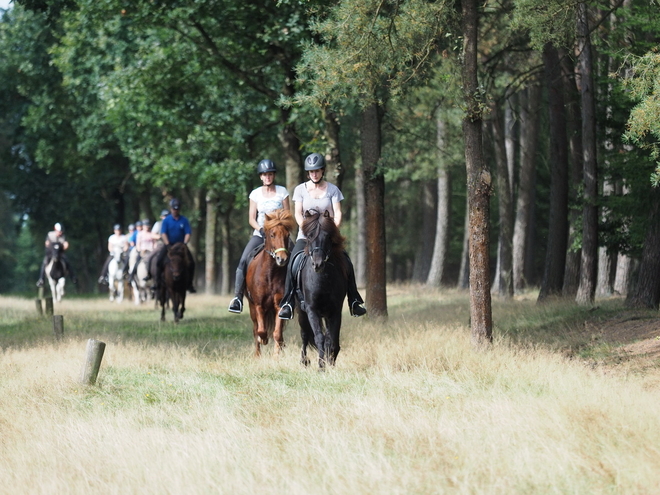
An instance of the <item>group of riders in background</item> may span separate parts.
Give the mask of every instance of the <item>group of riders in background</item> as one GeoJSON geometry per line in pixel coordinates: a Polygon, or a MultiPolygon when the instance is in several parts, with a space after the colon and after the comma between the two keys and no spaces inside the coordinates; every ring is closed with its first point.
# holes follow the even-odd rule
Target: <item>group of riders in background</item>
{"type": "MultiPolygon", "coordinates": [[[[147,266],[147,274],[144,280],[152,280],[151,290],[157,291],[162,283],[163,264],[169,248],[175,244],[182,243],[186,246],[187,263],[190,274],[188,292],[197,292],[193,286],[195,261],[187,245],[191,235],[191,228],[188,219],[180,213],[181,203],[176,197],[169,202],[170,209],[161,211],[160,219],[152,226],[149,219],[143,219],[128,226],[128,234],[123,234],[121,224],[114,225],[114,233],[108,237],[108,253],[98,283],[108,285],[108,268],[112,259],[118,255],[125,259],[125,277],[130,279],[136,276],[138,264],[143,259],[147,266]]],[[[295,307],[295,276],[307,241],[301,230],[305,210],[315,209],[322,214],[327,212],[339,228],[342,218],[341,203],[344,197],[338,187],[325,180],[325,159],[320,153],[312,153],[305,159],[304,168],[309,179],[296,187],[293,196],[295,219],[299,227],[296,242],[292,242],[291,259],[287,266],[285,294],[278,317],[284,319],[292,319],[295,307]]],[[[241,313],[243,309],[243,299],[247,266],[252,257],[264,244],[264,223],[266,214],[278,209],[290,209],[289,193],[284,187],[275,184],[276,165],[272,160],[260,160],[256,170],[263,184],[249,194],[249,224],[254,230],[244,250],[236,271],[235,286],[235,295],[228,308],[230,312],[241,313]]],[[[347,292],[349,309],[352,316],[361,316],[367,313],[357,288],[353,266],[348,256],[345,252],[348,269],[348,287],[347,292]]],[[[46,254],[43,261],[37,286],[43,286],[45,268],[52,256],[52,246],[59,242],[65,252],[69,247],[61,223],[56,223],[53,231],[49,232],[45,240],[46,254]]],[[[65,256],[61,256],[69,277],[76,282],[73,270],[65,256]]]]}

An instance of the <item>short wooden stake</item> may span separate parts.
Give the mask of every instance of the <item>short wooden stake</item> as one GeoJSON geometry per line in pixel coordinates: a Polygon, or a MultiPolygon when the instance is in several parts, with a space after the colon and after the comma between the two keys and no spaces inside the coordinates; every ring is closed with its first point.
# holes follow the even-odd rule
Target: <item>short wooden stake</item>
{"type": "Polygon", "coordinates": [[[64,334],[64,330],[63,315],[53,315],[53,329],[56,342],[57,341],[62,341],[64,334]]]}
{"type": "Polygon", "coordinates": [[[39,298],[35,299],[35,304],[37,312],[40,316],[43,316],[43,309],[42,305],[41,300],[42,299],[39,298]]]}
{"type": "Polygon", "coordinates": [[[81,383],[88,385],[93,385],[96,381],[100,367],[106,344],[103,342],[93,339],[89,339],[87,344],[85,365],[84,365],[81,377],[81,383]]]}
{"type": "Polygon", "coordinates": [[[53,315],[53,298],[51,297],[46,297],[45,300],[45,309],[46,313],[49,317],[53,315]]]}

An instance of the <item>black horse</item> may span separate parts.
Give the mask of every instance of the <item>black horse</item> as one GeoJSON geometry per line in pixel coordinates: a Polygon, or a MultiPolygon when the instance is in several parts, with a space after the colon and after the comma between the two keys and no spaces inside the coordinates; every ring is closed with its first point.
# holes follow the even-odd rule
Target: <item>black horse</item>
{"type": "Polygon", "coordinates": [[[63,246],[60,242],[51,243],[50,250],[50,259],[45,268],[45,273],[47,277],[51,291],[51,295],[56,302],[60,302],[65,292],[65,278],[68,274],[66,263],[63,257],[63,246]]]}
{"type": "Polygon", "coordinates": [[[185,306],[186,292],[188,288],[191,275],[187,259],[187,247],[182,243],[178,243],[161,249],[168,250],[163,263],[163,271],[160,284],[158,290],[157,298],[161,306],[161,321],[165,321],[165,311],[168,300],[172,301],[172,308],[174,316],[174,322],[177,323],[183,317],[185,310],[185,306]]]}
{"type": "Polygon", "coordinates": [[[347,263],[344,251],[344,239],[327,211],[323,214],[316,210],[309,210],[304,213],[302,230],[307,239],[305,251],[306,258],[301,269],[300,280],[302,300],[300,304],[299,321],[301,328],[302,346],[301,359],[303,364],[308,365],[310,361],[307,357],[307,346],[311,345],[317,349],[319,354],[319,366],[322,370],[326,364],[334,365],[340,349],[339,339],[342,317],[342,307],[347,291],[347,263]]]}

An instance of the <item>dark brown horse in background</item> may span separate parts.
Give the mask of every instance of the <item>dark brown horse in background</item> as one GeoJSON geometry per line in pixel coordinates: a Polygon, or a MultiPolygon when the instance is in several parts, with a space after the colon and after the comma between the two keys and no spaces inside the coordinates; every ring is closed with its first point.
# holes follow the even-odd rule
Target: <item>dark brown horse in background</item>
{"type": "Polygon", "coordinates": [[[157,298],[161,306],[161,321],[165,321],[165,313],[167,301],[171,300],[175,324],[184,316],[186,295],[190,274],[187,259],[187,247],[182,243],[177,243],[161,249],[167,249],[167,253],[163,262],[163,271],[161,279],[161,283],[158,289],[157,298]]]}
{"type": "Polygon", "coordinates": [[[323,214],[313,208],[305,212],[302,230],[307,240],[305,251],[307,258],[301,267],[300,284],[304,302],[300,302],[299,320],[301,331],[302,344],[301,359],[303,364],[308,365],[307,346],[311,345],[318,350],[320,369],[324,369],[326,364],[334,365],[340,349],[339,341],[342,316],[342,307],[347,291],[348,270],[347,259],[344,249],[344,240],[332,218],[326,210],[323,214]]]}
{"type": "Polygon", "coordinates": [[[264,226],[264,247],[247,266],[246,285],[255,342],[255,355],[260,356],[260,344],[267,345],[270,334],[275,342],[275,351],[276,356],[284,345],[283,332],[286,321],[277,317],[285,290],[286,266],[289,260],[289,234],[296,224],[289,210],[280,209],[266,214],[264,226]]]}

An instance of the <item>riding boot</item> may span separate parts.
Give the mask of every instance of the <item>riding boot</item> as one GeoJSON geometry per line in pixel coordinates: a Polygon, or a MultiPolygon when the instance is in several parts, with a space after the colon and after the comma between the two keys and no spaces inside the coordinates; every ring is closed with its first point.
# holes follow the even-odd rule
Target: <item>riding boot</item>
{"type": "Polygon", "coordinates": [[[241,313],[243,309],[243,299],[244,283],[245,277],[243,271],[239,267],[236,271],[235,290],[235,297],[231,301],[229,306],[228,311],[234,313],[241,313]]]}
{"type": "Polygon", "coordinates": [[[293,258],[288,265],[285,283],[285,293],[280,305],[281,307],[278,316],[280,319],[291,320],[293,317],[295,307],[294,284],[295,272],[296,274],[300,263],[296,263],[298,257],[297,255],[292,257],[293,258]]]}
{"type": "Polygon", "coordinates": [[[353,265],[348,254],[344,252],[348,267],[347,294],[350,314],[355,317],[359,317],[365,315],[367,312],[366,308],[363,306],[364,302],[359,293],[357,287],[353,265]]]}

